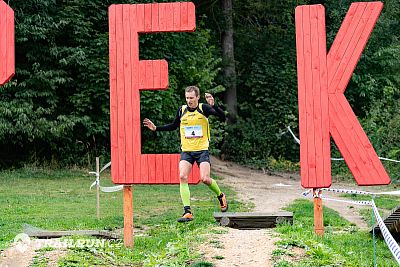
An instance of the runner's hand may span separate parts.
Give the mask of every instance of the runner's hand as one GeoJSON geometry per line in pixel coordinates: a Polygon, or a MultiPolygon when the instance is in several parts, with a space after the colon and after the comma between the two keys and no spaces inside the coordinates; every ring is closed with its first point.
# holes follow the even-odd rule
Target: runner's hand
{"type": "Polygon", "coordinates": [[[156,129],[156,127],[154,123],[150,120],[146,118],[145,118],[143,122],[144,126],[148,127],[150,130],[155,131],[156,129]]]}
{"type": "Polygon", "coordinates": [[[210,106],[214,106],[215,102],[213,96],[211,94],[207,93],[205,93],[205,98],[207,102],[210,106]]]}

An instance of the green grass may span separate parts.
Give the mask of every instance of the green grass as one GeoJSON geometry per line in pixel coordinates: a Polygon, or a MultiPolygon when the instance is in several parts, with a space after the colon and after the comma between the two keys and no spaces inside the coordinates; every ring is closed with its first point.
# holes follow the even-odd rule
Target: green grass
{"type": "MultiPolygon", "coordinates": [[[[56,170],[52,171],[34,168],[26,168],[21,170],[0,172],[0,250],[5,249],[13,240],[16,234],[21,233],[23,224],[29,224],[35,227],[51,230],[92,229],[105,229],[110,230],[123,227],[123,220],[122,193],[101,193],[101,220],[96,220],[96,190],[88,190],[94,178],[82,170],[56,170]]],[[[135,228],[144,228],[148,230],[135,237],[135,246],[133,250],[127,249],[123,246],[115,248],[106,247],[101,249],[79,248],[71,249],[71,253],[59,262],[61,266],[114,265],[153,266],[157,265],[180,266],[187,266],[198,261],[198,266],[202,266],[201,257],[196,247],[216,224],[212,214],[219,209],[217,201],[212,192],[204,185],[190,186],[193,199],[192,208],[195,218],[193,222],[185,224],[180,224],[175,221],[182,212],[179,190],[179,185],[140,185],[134,186],[134,220],[135,228]]],[[[234,211],[246,209],[243,205],[233,200],[234,192],[228,188],[222,187],[230,200],[230,210],[234,211]]],[[[105,174],[100,183],[104,186],[112,185],[109,174],[105,174]]],[[[46,259],[38,258],[35,263],[39,266],[46,259]]]]}
{"type": "MultiPolygon", "coordinates": [[[[275,262],[275,266],[363,266],[374,266],[372,235],[365,231],[360,231],[354,227],[347,221],[339,216],[337,212],[324,207],[324,219],[325,233],[323,237],[316,236],[313,231],[313,203],[306,200],[297,200],[286,209],[294,213],[294,225],[285,224],[277,226],[277,230],[282,238],[277,244],[279,248],[273,254],[275,262]],[[287,260],[293,254],[290,250],[294,247],[299,247],[305,250],[305,256],[300,259],[287,260]]],[[[378,266],[398,266],[387,246],[383,240],[377,239],[377,262],[378,266]]]]}

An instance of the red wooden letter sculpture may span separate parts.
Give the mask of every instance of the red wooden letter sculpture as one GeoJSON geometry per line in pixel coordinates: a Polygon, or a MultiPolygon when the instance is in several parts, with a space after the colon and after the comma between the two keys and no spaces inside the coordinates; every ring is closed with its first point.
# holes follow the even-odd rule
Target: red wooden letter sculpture
{"type": "MultiPolygon", "coordinates": [[[[112,179],[115,184],[153,184],[157,183],[164,184],[179,183],[178,168],[179,154],[167,154],[147,155],[141,154],[140,89],[144,90],[167,89],[168,85],[168,66],[166,60],[139,60],[139,33],[174,32],[195,31],[195,8],[193,3],[187,2],[176,2],[178,3],[130,4],[113,5],[109,7],[110,95],[111,142],[112,179]]],[[[189,183],[199,183],[199,177],[197,165],[189,179],[189,183]]]]}
{"type": "Polygon", "coordinates": [[[323,5],[316,5],[300,6],[296,8],[296,34],[298,78],[298,96],[301,146],[300,147],[301,173],[302,186],[306,188],[323,188],[331,186],[330,143],[330,133],[341,152],[355,179],[359,185],[381,185],[390,183],[390,179],[344,95],[344,92],[364,48],[383,7],[381,2],[352,3],[327,56],[326,51],[325,14],[323,5]]]}
{"type": "Polygon", "coordinates": [[[15,53],[14,30],[14,12],[4,1],[0,1],[0,86],[5,84],[12,78],[15,73],[15,53]]]}

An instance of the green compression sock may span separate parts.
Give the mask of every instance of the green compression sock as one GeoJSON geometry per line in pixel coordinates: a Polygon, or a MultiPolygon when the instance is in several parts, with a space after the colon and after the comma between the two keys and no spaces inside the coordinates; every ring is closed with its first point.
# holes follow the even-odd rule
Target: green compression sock
{"type": "Polygon", "coordinates": [[[180,191],[181,197],[183,204],[183,206],[190,206],[190,192],[189,187],[187,183],[180,183],[180,191]]]}
{"type": "Polygon", "coordinates": [[[209,185],[208,186],[211,190],[217,194],[218,197],[221,193],[221,191],[219,187],[214,179],[210,179],[212,180],[212,183],[209,185]]]}

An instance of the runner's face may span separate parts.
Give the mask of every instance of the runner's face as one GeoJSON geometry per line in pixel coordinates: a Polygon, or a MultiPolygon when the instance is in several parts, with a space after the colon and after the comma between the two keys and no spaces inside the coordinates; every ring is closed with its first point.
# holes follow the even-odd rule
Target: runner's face
{"type": "Polygon", "coordinates": [[[186,92],[185,95],[186,100],[188,107],[192,108],[196,108],[198,106],[198,102],[200,98],[200,96],[196,96],[195,92],[193,91],[189,92],[186,92]]]}

